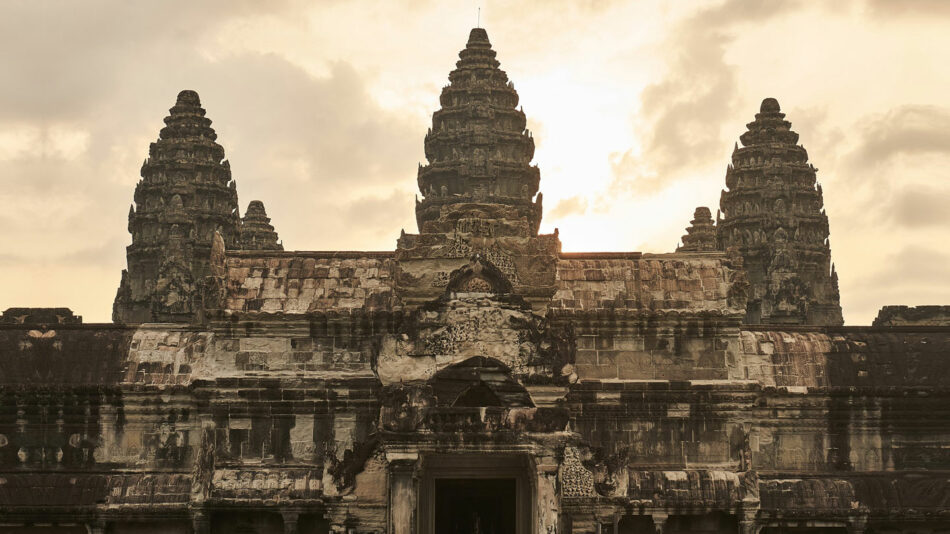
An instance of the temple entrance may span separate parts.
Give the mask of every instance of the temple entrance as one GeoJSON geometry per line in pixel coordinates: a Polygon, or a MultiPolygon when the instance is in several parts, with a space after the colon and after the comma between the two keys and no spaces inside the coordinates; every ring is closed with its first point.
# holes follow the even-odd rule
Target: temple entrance
{"type": "Polygon", "coordinates": [[[455,455],[429,455],[424,458],[418,503],[420,534],[529,534],[534,517],[534,491],[529,473],[531,465],[527,457],[514,455],[495,455],[459,454],[455,455]]]}
{"type": "Polygon", "coordinates": [[[435,534],[516,534],[517,528],[516,492],[517,482],[514,478],[487,479],[435,479],[435,534]]]}

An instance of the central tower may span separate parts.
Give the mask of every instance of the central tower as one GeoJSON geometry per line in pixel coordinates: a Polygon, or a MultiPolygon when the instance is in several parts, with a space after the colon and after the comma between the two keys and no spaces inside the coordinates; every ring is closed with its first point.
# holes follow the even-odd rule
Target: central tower
{"type": "Polygon", "coordinates": [[[531,164],[534,154],[534,140],[526,128],[526,115],[518,108],[519,96],[497,59],[484,28],[471,29],[467,43],[440,97],[441,108],[433,114],[432,125],[425,137],[425,152],[428,163],[418,168],[418,186],[423,198],[415,203],[419,234],[403,234],[398,240],[396,254],[400,264],[396,290],[404,301],[417,303],[433,299],[446,291],[452,272],[474,260],[489,263],[503,275],[513,291],[534,305],[543,307],[554,292],[556,265],[560,244],[556,235],[538,235],[542,212],[539,168],[531,164]]]}
{"type": "Polygon", "coordinates": [[[518,107],[519,97],[500,64],[483,28],[474,28],[471,32],[465,49],[460,52],[456,68],[449,75],[450,84],[444,87],[440,98],[441,108],[433,114],[432,126],[425,138],[425,153],[429,164],[418,168],[418,187],[424,199],[416,205],[417,224],[421,233],[450,230],[443,224],[481,212],[479,205],[489,204],[495,207],[497,230],[507,235],[536,235],[541,221],[541,199],[533,200],[538,192],[540,176],[539,169],[531,164],[534,154],[534,141],[526,126],[526,116],[518,107]]]}

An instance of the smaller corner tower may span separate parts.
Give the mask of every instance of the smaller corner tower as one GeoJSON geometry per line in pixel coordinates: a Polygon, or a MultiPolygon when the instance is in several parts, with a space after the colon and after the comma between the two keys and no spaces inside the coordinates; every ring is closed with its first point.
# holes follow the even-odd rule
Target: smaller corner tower
{"type": "Polygon", "coordinates": [[[254,199],[249,204],[241,223],[240,242],[240,248],[244,250],[283,250],[283,246],[280,242],[274,226],[270,224],[271,219],[267,215],[263,202],[254,199]]]}
{"type": "Polygon", "coordinates": [[[134,205],[130,208],[128,229],[132,236],[132,244],[127,247],[128,269],[124,270],[113,308],[113,320],[122,323],[189,320],[196,297],[196,284],[209,274],[210,253],[215,230],[220,231],[228,248],[238,246],[240,224],[236,188],[224,151],[195,91],[186,90],[179,93],[156,142],[151,144],[134,195],[134,205]]]}
{"type": "Polygon", "coordinates": [[[682,245],[676,248],[676,252],[710,252],[718,250],[716,240],[716,230],[715,225],[708,207],[697,207],[694,212],[693,218],[689,227],[686,228],[687,234],[682,236],[682,245]]]}
{"type": "Polygon", "coordinates": [[[742,255],[750,284],[746,323],[771,324],[839,325],[843,323],[837,280],[831,261],[828,218],[823,208],[822,190],[816,179],[817,169],[809,163],[806,149],[798,144],[799,136],[792,129],[775,98],[766,98],[745,133],[740,136],[742,146],[736,145],[726,173],[726,190],[722,191],[720,203],[721,212],[717,227],[718,244],[721,249],[737,248],[742,255]]]}

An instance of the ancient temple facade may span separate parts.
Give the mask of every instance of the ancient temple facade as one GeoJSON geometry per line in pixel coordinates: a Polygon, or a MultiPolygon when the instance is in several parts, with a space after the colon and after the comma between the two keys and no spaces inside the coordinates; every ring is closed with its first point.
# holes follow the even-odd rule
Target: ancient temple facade
{"type": "Polygon", "coordinates": [[[427,163],[418,169],[417,233],[394,235],[394,250],[370,252],[285,251],[261,203],[254,201],[240,218],[235,183],[195,92],[182,91],[142,171],[129,223],[132,238],[111,324],[85,324],[68,309],[10,308],[0,316],[0,532],[60,533],[511,534],[800,534],[941,533],[950,531],[950,361],[950,314],[945,307],[887,307],[873,326],[843,326],[828,245],[828,224],[813,170],[774,100],[766,100],[732,160],[718,222],[706,208],[699,208],[675,253],[564,253],[557,234],[541,234],[540,168],[532,164],[534,147],[514,86],[501,68],[484,29],[475,28],[461,52],[424,140],[427,163]]]}

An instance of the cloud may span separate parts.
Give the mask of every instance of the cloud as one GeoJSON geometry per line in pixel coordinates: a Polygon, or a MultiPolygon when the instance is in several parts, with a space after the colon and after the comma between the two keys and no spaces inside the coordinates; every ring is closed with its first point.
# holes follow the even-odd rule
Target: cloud
{"type": "Polygon", "coordinates": [[[588,202],[584,197],[578,196],[574,196],[560,200],[556,206],[546,214],[552,219],[562,219],[574,215],[582,215],[588,210],[588,202]]]}
{"type": "Polygon", "coordinates": [[[906,189],[893,196],[890,205],[891,219],[899,225],[910,228],[916,228],[928,226],[938,226],[950,224],[950,189],[938,189],[930,187],[919,186],[911,189],[906,189]]]}
{"type": "Polygon", "coordinates": [[[897,16],[920,16],[929,17],[950,15],[950,4],[944,0],[902,0],[898,1],[890,0],[865,0],[866,12],[874,17],[887,18],[897,16]]]}
{"type": "Polygon", "coordinates": [[[110,0],[90,0],[79,3],[66,0],[53,0],[44,2],[16,1],[5,3],[0,21],[0,33],[8,44],[0,51],[0,64],[3,68],[5,83],[0,85],[0,120],[14,118],[34,120],[40,117],[77,118],[95,110],[102,110],[110,95],[128,82],[130,78],[169,63],[186,63],[195,57],[194,47],[213,32],[214,28],[230,19],[281,13],[296,3],[291,1],[258,2],[247,0],[213,0],[198,2],[175,0],[164,2],[118,2],[110,0]]]}
{"type": "Polygon", "coordinates": [[[730,144],[721,135],[721,126],[738,114],[737,104],[739,93],[735,68],[725,61],[725,48],[734,38],[734,31],[742,24],[761,21],[778,15],[796,6],[795,2],[744,0],[729,0],[716,6],[699,11],[680,22],[665,43],[667,71],[662,80],[647,87],[641,94],[642,115],[640,126],[644,144],[641,151],[630,150],[612,155],[614,189],[646,194],[656,193],[682,178],[682,172],[723,154],[730,144]]]}
{"type": "Polygon", "coordinates": [[[903,248],[886,256],[879,269],[865,277],[863,285],[867,287],[882,287],[890,285],[930,285],[933,280],[946,277],[946,267],[950,262],[950,256],[938,249],[917,245],[910,245],[903,248]]]}
{"type": "MultiPolygon", "coordinates": [[[[358,198],[339,209],[341,221],[345,226],[362,226],[367,228],[382,229],[386,234],[395,238],[398,234],[399,223],[414,219],[413,194],[405,191],[395,190],[387,197],[370,196],[358,198]]],[[[412,227],[402,227],[409,232],[415,232],[414,224],[412,227]]]]}
{"type": "Polygon", "coordinates": [[[348,188],[389,182],[395,172],[402,172],[411,180],[415,167],[406,163],[406,154],[421,153],[421,128],[410,120],[379,108],[368,93],[362,77],[346,62],[338,61],[331,64],[329,75],[322,78],[313,77],[297,66],[273,54],[245,54],[208,65],[194,76],[195,84],[209,88],[200,94],[210,117],[227,117],[227,123],[216,119],[220,142],[229,154],[240,191],[241,176],[267,180],[272,187],[283,185],[298,191],[309,184],[331,189],[346,184],[348,188]]]}
{"type": "MultiPolygon", "coordinates": [[[[856,219],[868,223],[883,213],[892,222],[903,227],[914,228],[944,224],[948,219],[944,209],[950,197],[950,189],[945,184],[945,168],[950,162],[950,108],[933,105],[901,105],[881,113],[872,114],[859,119],[848,131],[846,142],[837,146],[844,152],[833,166],[833,175],[842,182],[838,187],[839,191],[848,191],[847,208],[856,219]]],[[[832,143],[822,151],[832,156],[836,150],[832,143]]],[[[832,203],[842,199],[827,199],[832,203]]]]}
{"type": "Polygon", "coordinates": [[[882,115],[873,116],[862,121],[857,132],[860,141],[858,147],[850,154],[850,166],[857,168],[873,169],[900,155],[941,154],[950,155],[950,108],[932,105],[905,105],[890,110],[882,115]]]}

